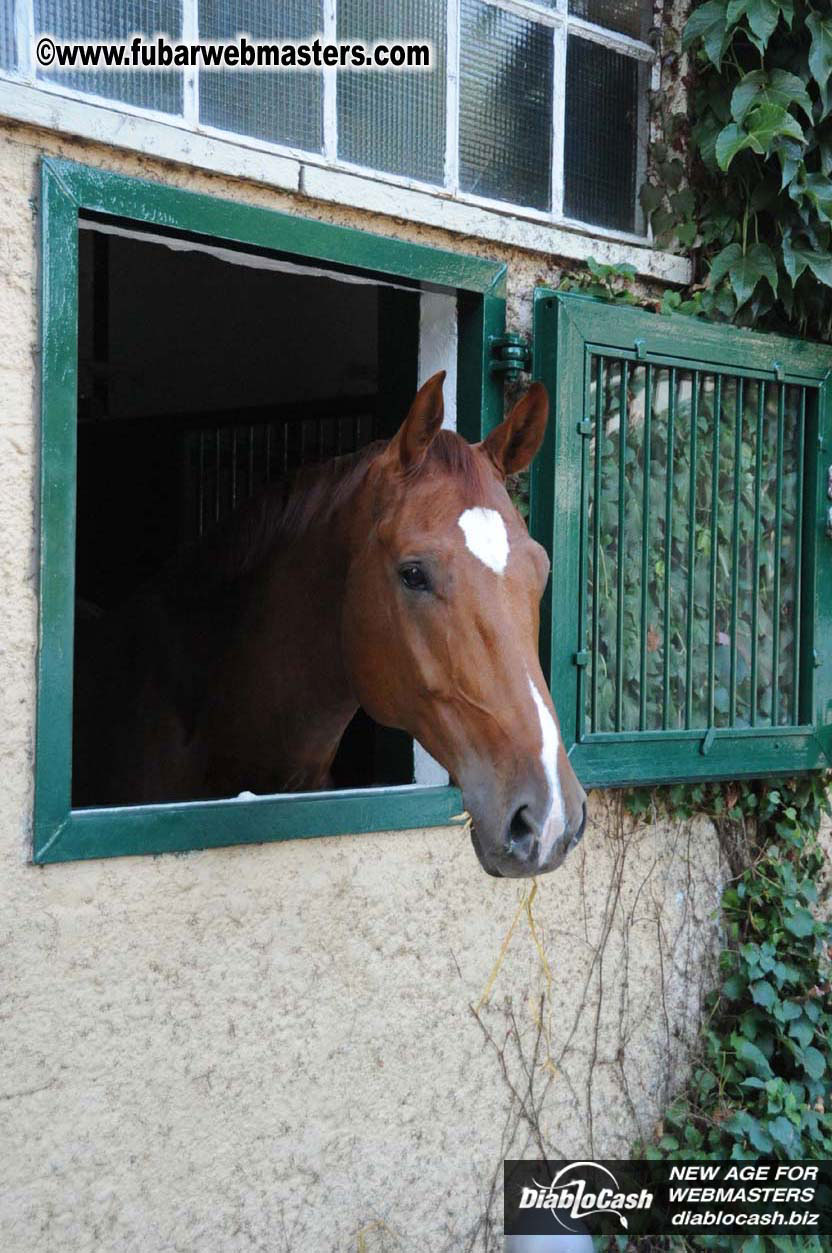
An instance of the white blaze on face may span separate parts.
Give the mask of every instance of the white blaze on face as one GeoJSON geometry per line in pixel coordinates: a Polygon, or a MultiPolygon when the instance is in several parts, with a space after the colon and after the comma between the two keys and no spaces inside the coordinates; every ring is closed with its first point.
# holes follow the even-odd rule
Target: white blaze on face
{"type": "Polygon", "coordinates": [[[468,549],[482,562],[496,573],[502,575],[506,567],[510,549],[507,531],[504,521],[498,511],[479,506],[464,510],[458,520],[458,524],[463,531],[468,549]]]}
{"type": "Polygon", "coordinates": [[[529,686],[540,724],[542,741],[540,757],[549,786],[550,798],[550,810],[543,827],[540,843],[540,861],[544,862],[554,843],[563,833],[565,826],[564,805],[557,772],[557,754],[560,742],[558,728],[551,713],[530,676],[528,677],[529,686]]]}

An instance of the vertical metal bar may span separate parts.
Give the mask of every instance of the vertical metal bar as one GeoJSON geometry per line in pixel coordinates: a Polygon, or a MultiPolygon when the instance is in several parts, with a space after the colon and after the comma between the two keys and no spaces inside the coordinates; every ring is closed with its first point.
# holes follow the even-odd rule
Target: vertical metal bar
{"type": "Polygon", "coordinates": [[[592,627],[592,669],[590,703],[590,718],[591,732],[599,730],[597,717],[598,671],[600,656],[600,528],[602,465],[604,358],[599,355],[595,358],[596,364],[595,426],[595,451],[593,497],[592,627]]]}
{"type": "MultiPolygon", "coordinates": [[[[580,441],[580,479],[581,507],[579,541],[578,636],[578,649],[587,649],[588,639],[587,610],[587,550],[588,544],[587,529],[589,514],[589,475],[588,471],[589,449],[589,440],[582,437],[580,441]]],[[[586,670],[582,666],[577,668],[578,739],[584,738],[586,722],[586,670]]],[[[585,352],[584,357],[583,398],[581,419],[585,421],[591,410],[591,388],[592,356],[585,352]]]]}
{"type": "Polygon", "coordinates": [[[623,729],[623,675],[624,573],[625,500],[629,363],[622,359],[619,401],[619,425],[618,508],[616,634],[615,728],[618,732],[623,729]]]}
{"type": "Polygon", "coordinates": [[[754,501],[754,511],[752,595],[751,644],[750,683],[751,687],[750,722],[752,727],[757,724],[759,602],[759,565],[761,526],[762,465],[766,385],[761,379],[758,384],[756,437],[755,444],[754,501]]]}
{"type": "Polygon", "coordinates": [[[714,378],[713,437],[711,484],[711,543],[709,581],[709,630],[708,653],[708,728],[715,726],[715,661],[716,605],[719,496],[720,444],[720,428],[722,393],[722,377],[717,373],[714,378]]]}
{"type": "Polygon", "coordinates": [[[201,428],[198,433],[198,516],[197,521],[198,535],[201,539],[204,532],[205,461],[205,431],[201,428]]]}
{"type": "Polygon", "coordinates": [[[662,729],[668,728],[669,712],[671,631],[670,627],[671,581],[674,467],[675,453],[675,427],[677,372],[676,368],[671,368],[668,377],[668,416],[666,458],[665,528],[664,575],[664,637],[663,660],[662,701],[662,729]]]}
{"type": "Polygon", "coordinates": [[[639,693],[639,729],[643,731],[646,727],[647,699],[647,676],[648,592],[649,582],[648,573],[650,530],[651,443],[652,439],[652,399],[653,367],[648,363],[645,368],[645,391],[643,437],[642,551],[641,556],[641,627],[639,693]]]}
{"type": "Polygon", "coordinates": [[[742,485],[741,461],[744,400],[744,380],[737,376],[736,383],[735,412],[734,472],[733,488],[734,492],[732,526],[731,610],[730,641],[729,718],[731,727],[736,724],[737,664],[738,600],[740,502],[742,485]]]}
{"type": "Polygon", "coordinates": [[[215,471],[214,512],[214,522],[218,522],[220,517],[221,487],[221,432],[219,427],[215,428],[214,445],[215,471]]]}
{"type": "Polygon", "coordinates": [[[551,206],[553,217],[557,220],[563,219],[564,209],[565,177],[564,149],[565,145],[566,80],[566,67],[568,51],[568,35],[566,21],[563,20],[553,26],[552,101],[553,113],[551,135],[551,206]]]}
{"type": "Polygon", "coordinates": [[[798,447],[796,461],[796,494],[793,555],[794,559],[793,629],[792,721],[794,725],[799,725],[800,719],[799,696],[800,670],[800,639],[802,600],[801,568],[802,564],[803,491],[805,430],[806,414],[806,388],[801,386],[798,434],[798,447]]]}
{"type": "Polygon", "coordinates": [[[778,383],[777,429],[775,533],[773,601],[772,626],[772,725],[779,725],[780,611],[782,544],[782,525],[783,451],[785,415],[785,383],[778,383]]]}
{"type": "MultiPolygon", "coordinates": [[[[325,66],[322,71],[323,118],[322,123],[324,156],[331,162],[337,159],[337,68],[333,66],[325,66]]],[[[330,44],[335,43],[338,37],[337,30],[336,0],[323,0],[323,41],[330,44]]]]}
{"type": "MultiPolygon", "coordinates": [[[[184,69],[183,80],[183,119],[190,128],[197,128],[199,121],[199,74],[195,65],[184,69]]],[[[181,33],[182,44],[195,45],[199,40],[198,8],[198,0],[183,0],[181,33]]]]}
{"type": "Polygon", "coordinates": [[[693,669],[693,646],[696,534],[697,449],[698,423],[698,405],[700,378],[698,372],[693,371],[691,381],[691,416],[689,445],[690,451],[689,503],[688,516],[688,550],[686,648],[685,700],[685,728],[690,729],[692,721],[693,669]]]}
{"type": "Polygon", "coordinates": [[[453,193],[457,192],[459,187],[459,143],[460,59],[460,0],[448,0],[447,8],[446,55],[446,142],[444,168],[444,179],[446,188],[453,193]]]}
{"type": "Polygon", "coordinates": [[[26,82],[36,81],[36,67],[33,54],[35,31],[34,0],[16,0],[14,11],[16,56],[16,74],[26,82]]]}
{"type": "Polygon", "coordinates": [[[232,426],[231,431],[232,448],[231,446],[231,508],[232,512],[236,509],[237,501],[237,428],[232,426]]]}

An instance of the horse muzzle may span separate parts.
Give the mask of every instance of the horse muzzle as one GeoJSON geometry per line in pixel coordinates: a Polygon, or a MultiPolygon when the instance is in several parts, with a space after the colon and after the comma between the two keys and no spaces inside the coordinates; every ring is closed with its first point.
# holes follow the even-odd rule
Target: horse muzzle
{"type": "Polygon", "coordinates": [[[473,818],[471,833],[473,847],[484,870],[493,877],[526,878],[548,873],[558,868],[583,836],[586,823],[586,802],[584,798],[579,810],[554,838],[543,828],[536,826],[533,815],[526,806],[519,807],[500,833],[490,831],[487,823],[478,825],[476,817],[473,818]]]}

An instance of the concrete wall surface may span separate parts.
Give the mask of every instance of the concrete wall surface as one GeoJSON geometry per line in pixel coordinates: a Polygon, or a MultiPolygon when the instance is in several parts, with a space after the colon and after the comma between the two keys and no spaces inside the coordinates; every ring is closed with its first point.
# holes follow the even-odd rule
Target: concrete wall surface
{"type": "Polygon", "coordinates": [[[706,822],[635,826],[622,818],[614,798],[594,798],[586,838],[563,870],[540,882],[530,917],[521,910],[523,887],[485,877],[463,832],[445,829],[291,842],[183,855],[34,867],[30,862],[36,637],[37,161],[43,151],[165,182],[508,261],[510,324],[528,326],[532,286],[559,278],[557,261],[131,156],[9,126],[0,137],[0,664],[0,1247],[7,1253],[312,1251],[498,1249],[502,1157],[530,1152],[623,1156],[636,1135],[650,1132],[672,1087],[682,1079],[716,947],[720,865],[716,834],[706,822]],[[514,919],[515,925],[486,1004],[479,1004],[514,919]]]}

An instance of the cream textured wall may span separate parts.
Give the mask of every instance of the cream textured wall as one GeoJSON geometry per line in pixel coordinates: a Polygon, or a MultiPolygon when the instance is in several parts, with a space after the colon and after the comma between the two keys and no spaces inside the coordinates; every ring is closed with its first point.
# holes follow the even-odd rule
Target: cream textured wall
{"type": "Polygon", "coordinates": [[[713,953],[720,867],[715,832],[706,824],[631,828],[613,803],[595,797],[587,837],[563,870],[541,882],[533,911],[551,971],[550,983],[525,916],[518,920],[487,1005],[474,1013],[517,910],[521,888],[485,877],[465,836],[448,829],[307,841],[163,857],[35,867],[27,862],[31,820],[36,630],[35,502],[36,498],[37,160],[42,151],[255,203],[505,259],[510,267],[510,321],[527,325],[533,284],[558,279],[556,262],[380,217],[374,218],[27,130],[7,128],[0,138],[0,696],[0,978],[0,1247],[7,1253],[295,1251],[497,1249],[501,1198],[493,1186],[505,1155],[544,1146],[552,1153],[623,1155],[636,1134],[650,1131],[685,1063],[713,953]],[[537,1046],[532,1096],[526,1069],[537,1046]]]}

